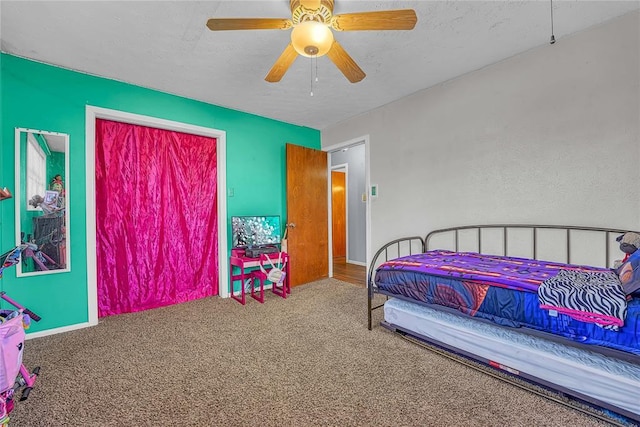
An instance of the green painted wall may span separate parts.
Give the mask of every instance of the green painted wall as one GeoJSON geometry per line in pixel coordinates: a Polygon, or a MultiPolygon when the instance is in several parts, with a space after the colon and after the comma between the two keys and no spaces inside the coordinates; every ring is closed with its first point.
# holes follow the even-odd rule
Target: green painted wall
{"type": "MultiPolygon", "coordinates": [[[[30,332],[66,326],[88,321],[85,215],[85,106],[88,105],[161,118],[226,131],[227,151],[227,188],[233,189],[234,197],[227,197],[227,226],[230,234],[229,217],[237,215],[276,214],[286,219],[285,174],[285,143],[291,143],[317,149],[321,147],[320,134],[318,130],[293,125],[103,78],[88,75],[0,53],[0,144],[0,185],[14,190],[14,128],[19,127],[65,133],[70,135],[70,169],[65,181],[69,194],[71,245],[71,272],[29,277],[17,278],[13,268],[6,271],[0,285],[7,294],[44,317],[41,322],[32,324],[30,332]]],[[[0,250],[7,250],[14,245],[15,226],[13,198],[0,203],[0,250]]]]}

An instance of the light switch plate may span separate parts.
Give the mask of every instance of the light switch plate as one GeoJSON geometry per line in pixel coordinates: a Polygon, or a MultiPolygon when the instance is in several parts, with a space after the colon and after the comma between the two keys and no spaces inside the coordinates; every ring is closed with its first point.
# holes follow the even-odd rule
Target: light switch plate
{"type": "Polygon", "coordinates": [[[372,184],[371,186],[370,193],[370,197],[373,198],[377,198],[379,193],[377,184],[372,184]]]}

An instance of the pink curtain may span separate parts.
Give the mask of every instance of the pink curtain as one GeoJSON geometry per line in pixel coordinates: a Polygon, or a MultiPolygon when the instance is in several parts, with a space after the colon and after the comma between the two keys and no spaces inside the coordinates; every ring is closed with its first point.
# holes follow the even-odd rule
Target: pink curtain
{"type": "Polygon", "coordinates": [[[96,120],[96,211],[98,303],[100,317],[150,309],[218,294],[216,139],[164,130],[104,120],[96,120]]]}

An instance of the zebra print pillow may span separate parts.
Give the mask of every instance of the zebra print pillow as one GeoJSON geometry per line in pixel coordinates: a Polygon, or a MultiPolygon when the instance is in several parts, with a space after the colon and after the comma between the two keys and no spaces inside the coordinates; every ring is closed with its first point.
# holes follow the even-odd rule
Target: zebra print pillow
{"type": "Polygon", "coordinates": [[[541,309],[553,310],[567,315],[580,321],[594,323],[605,328],[615,330],[624,325],[627,309],[626,297],[616,274],[612,271],[580,271],[563,269],[555,276],[544,281],[538,288],[538,295],[541,309]]]}
{"type": "Polygon", "coordinates": [[[616,273],[617,273],[626,295],[630,295],[636,292],[640,292],[640,250],[638,250],[630,256],[626,262],[616,269],[616,273]]]}

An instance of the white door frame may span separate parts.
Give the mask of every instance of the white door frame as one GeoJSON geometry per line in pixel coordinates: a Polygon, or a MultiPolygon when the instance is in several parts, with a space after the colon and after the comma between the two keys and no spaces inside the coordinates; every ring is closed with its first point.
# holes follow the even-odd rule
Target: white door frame
{"type": "Polygon", "coordinates": [[[216,138],[217,166],[218,222],[218,289],[220,297],[228,297],[227,237],[226,180],[226,132],[221,130],[193,125],[152,117],[92,106],[86,106],[86,134],[85,138],[86,160],[86,219],[87,261],[88,318],[90,327],[98,324],[96,245],[96,213],[95,190],[95,124],[97,118],[150,127],[216,138]]]}
{"type": "Polygon", "coordinates": [[[365,188],[367,193],[366,200],[366,225],[365,230],[366,268],[370,265],[371,259],[371,201],[369,196],[370,182],[370,144],[369,135],[364,135],[353,139],[322,148],[323,151],[327,152],[328,166],[329,170],[328,177],[328,210],[327,214],[329,219],[328,225],[329,243],[328,260],[329,258],[329,277],[333,277],[332,254],[332,228],[331,218],[332,214],[331,197],[331,179],[330,175],[331,163],[331,153],[347,147],[364,143],[365,147],[365,188]]]}
{"type": "MultiPolygon", "coordinates": [[[[349,219],[348,202],[349,198],[348,183],[349,172],[348,171],[348,163],[345,163],[329,167],[331,172],[338,170],[344,170],[345,176],[345,216],[345,234],[346,232],[345,240],[346,248],[345,261],[349,260],[349,219]]],[[[330,259],[333,260],[332,242],[333,238],[332,217],[332,199],[330,205],[329,205],[331,213],[329,225],[331,232],[329,236],[329,243],[330,259]]],[[[330,177],[330,186],[332,186],[332,180],[330,177]]]]}

